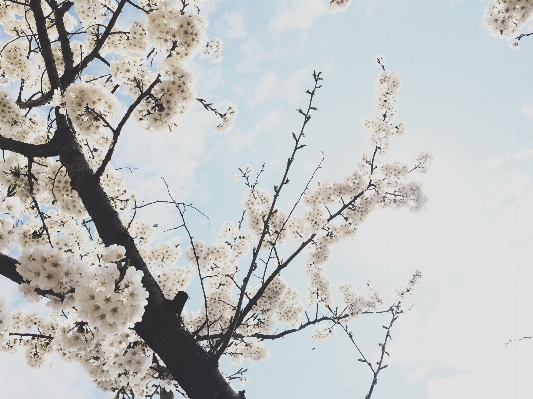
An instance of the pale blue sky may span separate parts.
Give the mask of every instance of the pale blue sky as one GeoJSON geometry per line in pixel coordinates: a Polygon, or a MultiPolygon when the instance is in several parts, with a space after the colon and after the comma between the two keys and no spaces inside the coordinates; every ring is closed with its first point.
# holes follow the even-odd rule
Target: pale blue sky
{"type": "MultiPolygon", "coordinates": [[[[222,109],[231,101],[238,106],[236,127],[225,137],[212,132],[217,122],[198,103],[176,133],[144,134],[134,125],[122,136],[117,149],[115,166],[139,168],[127,176],[128,186],[146,200],[163,199],[165,189],[159,177],[164,177],[178,198],[196,204],[210,219],[210,226],[201,218],[191,217],[196,237],[211,241],[224,220],[238,221],[243,184],[233,180],[238,168],[250,163],[256,170],[266,163],[263,186],[269,189],[278,181],[290,149],[291,133],[300,127],[300,117],[294,110],[307,102],[304,90],[312,85],[312,69],[324,71],[324,82],[316,101],[319,111],[312,119],[306,134],[308,146],[297,163],[283,204],[291,205],[324,153],[325,161],[318,179],[338,179],[352,171],[360,153],[368,148],[360,120],[373,111],[374,83],[379,71],[374,56],[384,54],[386,68],[402,75],[397,121],[406,121],[407,135],[392,142],[389,159],[406,160],[427,148],[433,152],[434,162],[429,172],[419,178],[430,201],[425,212],[418,214],[395,210],[376,212],[367,219],[354,240],[335,247],[326,271],[333,281],[348,280],[361,290],[369,278],[375,282],[388,303],[398,283],[405,283],[416,268],[423,272],[422,282],[409,302],[414,308],[402,316],[392,332],[391,365],[383,371],[373,397],[397,399],[528,398],[533,387],[530,381],[533,341],[524,341],[505,346],[504,341],[533,334],[530,306],[533,301],[533,119],[533,40],[524,39],[519,50],[510,50],[507,42],[489,36],[481,24],[486,1],[355,1],[346,12],[333,15],[320,13],[322,1],[215,1],[202,7],[210,19],[209,35],[224,40],[223,63],[215,64],[199,58],[193,65],[197,76],[197,94],[222,109]]],[[[372,378],[348,339],[340,334],[328,341],[312,341],[306,331],[269,344],[270,360],[260,363],[245,363],[250,381],[245,387],[249,399],[284,398],[364,398],[372,378]]],[[[20,355],[1,355],[0,360],[0,398],[104,398],[110,395],[98,393],[75,365],[58,364],[55,368],[33,372],[23,366],[20,355]],[[31,373],[32,379],[21,388],[22,379],[31,373]]],[[[383,333],[381,316],[364,316],[350,327],[366,355],[376,354],[383,333]]],[[[159,208],[141,214],[141,218],[173,227],[172,209],[159,208]]],[[[285,276],[296,287],[304,288],[302,267],[298,261],[285,276]]],[[[15,291],[11,285],[0,283],[7,296],[15,291]]],[[[229,374],[238,369],[223,362],[223,370],[229,374]]],[[[189,306],[194,310],[199,300],[192,295],[189,306]]]]}

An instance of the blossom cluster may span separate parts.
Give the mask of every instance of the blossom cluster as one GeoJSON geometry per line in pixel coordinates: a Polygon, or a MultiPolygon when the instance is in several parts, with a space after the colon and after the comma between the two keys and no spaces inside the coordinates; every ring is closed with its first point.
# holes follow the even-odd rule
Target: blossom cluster
{"type": "Polygon", "coordinates": [[[109,37],[106,41],[101,51],[102,56],[108,53],[122,54],[120,56],[131,59],[142,59],[144,55],[149,47],[147,22],[140,20],[133,20],[127,29],[116,24],[109,37]]]}
{"type": "Polygon", "coordinates": [[[182,60],[188,60],[196,55],[207,41],[207,37],[205,33],[207,26],[207,21],[201,14],[182,14],[180,9],[181,4],[171,1],[163,0],[158,2],[157,9],[148,14],[148,31],[149,39],[157,49],[165,51],[170,51],[175,58],[182,60]]]}
{"type": "Polygon", "coordinates": [[[176,117],[184,114],[189,108],[196,97],[194,89],[194,84],[192,75],[180,64],[175,55],[166,59],[159,65],[158,69],[163,78],[154,88],[151,96],[147,97],[136,110],[137,118],[144,128],[151,130],[159,130],[172,127],[175,123],[176,117]]]}
{"type": "Polygon", "coordinates": [[[0,298],[0,321],[4,321],[0,326],[0,351],[12,352],[25,347],[25,355],[28,365],[35,368],[43,367],[47,363],[48,355],[53,352],[57,353],[66,360],[78,362],[89,376],[94,380],[97,387],[105,391],[115,390],[127,387],[133,391],[135,395],[144,396],[153,391],[153,386],[158,382],[150,368],[152,364],[153,353],[142,340],[131,330],[112,334],[103,332],[80,321],[72,323],[71,318],[75,318],[76,314],[73,309],[69,314],[53,312],[46,316],[36,313],[28,314],[20,310],[11,314],[6,312],[5,304],[0,298]],[[2,332],[2,326],[5,322],[7,327],[4,331],[10,331],[10,336],[2,332]]]}
{"type": "Polygon", "coordinates": [[[221,117],[222,120],[220,124],[216,126],[215,130],[219,133],[222,134],[227,134],[233,127],[234,126],[237,114],[235,105],[230,105],[227,110],[221,117]]]}
{"type": "Polygon", "coordinates": [[[85,273],[80,280],[75,292],[74,297],[79,316],[104,333],[117,333],[133,327],[135,323],[141,321],[147,301],[148,295],[141,282],[143,273],[132,267],[127,268],[124,276],[120,278],[120,272],[116,264],[110,263],[90,273],[85,273]]]}
{"type": "Polygon", "coordinates": [[[329,9],[330,12],[333,13],[342,12],[346,10],[349,6],[351,4],[351,0],[330,0],[329,9]]]}
{"type": "Polygon", "coordinates": [[[67,88],[64,94],[64,99],[69,117],[77,131],[83,135],[91,135],[106,128],[106,123],[110,121],[120,108],[120,104],[115,96],[103,85],[96,81],[88,83],[84,82],[74,83],[67,88]]]}
{"type": "Polygon", "coordinates": [[[10,314],[7,309],[5,297],[0,296],[0,346],[4,344],[7,339],[8,339],[10,330],[11,330],[12,320],[10,314]]]}
{"type": "MultiPolygon", "coordinates": [[[[136,82],[141,82],[148,81],[152,75],[148,67],[144,64],[144,60],[136,57],[130,57],[132,56],[122,54],[116,59],[110,62],[110,72],[114,83],[121,85],[127,85],[130,87],[134,86],[136,82]]],[[[134,96],[136,94],[131,88],[130,90],[134,96]]]]}
{"type": "Polygon", "coordinates": [[[16,139],[22,141],[36,144],[40,141],[39,137],[45,129],[45,124],[43,120],[33,117],[24,117],[20,109],[16,104],[14,99],[6,92],[0,90],[0,133],[3,137],[16,139]]]}
{"type": "Polygon", "coordinates": [[[15,245],[17,241],[18,237],[18,229],[14,225],[14,221],[11,217],[6,217],[0,220],[0,252],[7,254],[15,245]]]}
{"type": "Polygon", "coordinates": [[[264,342],[259,340],[255,338],[251,338],[246,340],[236,343],[230,347],[230,358],[232,363],[236,365],[240,365],[243,360],[248,360],[256,362],[261,361],[267,360],[269,356],[269,353],[264,342]]]}
{"type": "Polygon", "coordinates": [[[17,267],[17,271],[25,280],[29,281],[32,288],[38,288],[42,290],[50,290],[55,292],[64,294],[77,285],[81,274],[77,271],[83,267],[77,262],[70,262],[63,253],[56,248],[52,248],[44,246],[40,246],[35,248],[28,247],[24,248],[19,260],[17,267]]]}
{"type": "Polygon", "coordinates": [[[384,119],[391,120],[395,115],[397,111],[397,98],[398,92],[401,87],[401,80],[400,76],[397,72],[381,71],[375,84],[375,95],[376,97],[374,107],[376,113],[383,116],[384,119]]]}
{"type": "Polygon", "coordinates": [[[400,302],[404,300],[408,296],[412,295],[415,285],[417,285],[422,276],[422,273],[418,270],[416,270],[409,280],[406,286],[402,285],[399,285],[396,291],[396,302],[400,302]]]}
{"type": "MultiPolygon", "coordinates": [[[[266,288],[256,304],[253,306],[252,311],[260,316],[253,322],[248,322],[242,325],[238,331],[244,334],[250,335],[256,333],[269,333],[274,326],[276,321],[290,324],[293,329],[300,325],[300,318],[304,309],[301,300],[301,296],[299,292],[288,284],[288,282],[278,275],[273,280],[266,288]]],[[[248,297],[253,297],[260,288],[260,284],[248,291],[248,297]]]]}
{"type": "Polygon", "coordinates": [[[383,300],[372,282],[368,281],[367,284],[367,295],[357,293],[352,284],[348,282],[341,282],[338,284],[338,288],[341,294],[343,303],[346,307],[345,313],[349,316],[341,321],[346,323],[358,317],[363,312],[367,310],[375,311],[377,307],[383,304],[383,300]]]}
{"type": "Polygon", "coordinates": [[[269,223],[266,227],[265,236],[262,244],[262,248],[272,248],[274,244],[281,244],[287,236],[287,230],[283,228],[286,220],[285,212],[278,208],[272,209],[272,198],[269,192],[263,189],[257,188],[245,190],[242,201],[243,207],[246,213],[249,228],[256,238],[260,238],[265,229],[264,222],[269,215],[269,223]]]}
{"type": "Polygon", "coordinates": [[[28,43],[19,40],[11,43],[0,43],[3,48],[0,59],[0,76],[8,81],[11,79],[31,79],[32,69],[31,64],[25,55],[28,53],[28,43]]]}
{"type": "Polygon", "coordinates": [[[54,295],[50,296],[49,305],[53,308],[62,310],[74,307],[77,311],[77,315],[83,320],[104,333],[116,333],[130,328],[142,318],[148,295],[141,282],[143,273],[132,267],[118,263],[125,255],[124,247],[112,246],[105,249],[102,255],[103,264],[99,266],[90,266],[79,260],[67,258],[61,250],[44,246],[33,248],[24,248],[17,267],[17,272],[30,284],[22,284],[20,290],[27,295],[31,301],[35,300],[35,288],[64,295],[64,299],[54,295]]]}
{"type": "Polygon", "coordinates": [[[310,335],[311,340],[312,339],[319,340],[324,340],[333,337],[335,334],[335,330],[334,326],[329,326],[321,324],[317,326],[316,326],[310,335]]]}
{"type": "Polygon", "coordinates": [[[485,29],[487,29],[491,35],[505,38],[507,40],[513,39],[517,34],[526,24],[531,18],[533,11],[533,1],[529,0],[491,0],[486,7],[483,17],[483,22],[485,29]]]}
{"type": "Polygon", "coordinates": [[[116,7],[116,3],[110,0],[106,0],[98,1],[87,2],[82,0],[74,0],[73,2],[77,14],[82,24],[86,27],[97,24],[102,24],[106,16],[106,10],[109,9],[114,10],[116,7]]]}
{"type": "Polygon", "coordinates": [[[28,245],[20,256],[17,270],[26,281],[20,288],[30,301],[39,300],[36,289],[46,291],[49,300],[47,305],[53,309],[51,315],[29,314],[19,311],[11,314],[7,311],[4,300],[0,297],[0,350],[14,351],[25,346],[27,363],[33,367],[43,367],[49,353],[56,352],[69,361],[79,362],[101,390],[110,390],[129,387],[138,395],[146,395],[155,382],[151,369],[153,353],[132,330],[135,323],[141,320],[148,295],[141,282],[143,273],[128,265],[123,247],[115,245],[103,248],[93,248],[97,253],[88,255],[82,260],[72,255],[75,244],[63,249],[59,244],[52,248],[46,245],[28,245]]]}
{"type": "Polygon", "coordinates": [[[207,43],[204,48],[204,50],[202,54],[204,57],[213,57],[213,62],[216,63],[220,62],[223,60],[223,56],[221,55],[223,46],[223,43],[221,39],[217,38],[215,40],[207,42],[207,43]]]}

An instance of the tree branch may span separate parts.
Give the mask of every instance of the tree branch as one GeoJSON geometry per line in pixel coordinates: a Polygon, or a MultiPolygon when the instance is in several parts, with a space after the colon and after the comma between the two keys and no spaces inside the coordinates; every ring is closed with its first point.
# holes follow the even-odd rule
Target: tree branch
{"type": "Polygon", "coordinates": [[[44,157],[42,158],[58,156],[58,152],[54,144],[54,139],[44,144],[33,144],[25,143],[20,141],[5,137],[0,135],[0,149],[14,152],[29,158],[31,157],[33,158],[44,157]]]}
{"type": "Polygon", "coordinates": [[[74,58],[72,50],[70,46],[70,42],[67,30],[66,30],[63,19],[64,16],[73,5],[72,1],[67,1],[61,4],[60,8],[55,0],[50,0],[50,4],[53,8],[56,26],[61,46],[62,53],[65,67],[65,74],[71,71],[74,65],[74,58]]]}
{"type": "Polygon", "coordinates": [[[15,259],[8,256],[4,254],[0,253],[0,274],[10,280],[19,285],[25,283],[25,282],[21,275],[17,272],[16,267],[19,262],[15,259]]]}
{"type": "MultiPolygon", "coordinates": [[[[325,321],[329,321],[333,322],[337,324],[342,320],[350,316],[346,314],[338,317],[325,316],[318,318],[316,318],[300,325],[298,328],[288,329],[276,334],[268,334],[256,333],[248,335],[240,334],[236,333],[232,335],[232,338],[242,339],[247,338],[256,338],[262,340],[273,340],[277,339],[282,338],[287,335],[300,331],[312,325],[325,321]]],[[[201,341],[209,339],[209,335],[204,335],[200,336],[197,336],[196,340],[201,341]]],[[[225,335],[223,334],[215,334],[211,335],[211,339],[215,339],[221,338],[225,335]]]]}
{"type": "Polygon", "coordinates": [[[160,82],[160,75],[157,75],[156,79],[152,82],[148,88],[143,92],[139,96],[130,106],[127,111],[122,118],[117,127],[113,129],[105,120],[106,125],[112,130],[113,134],[113,140],[107,153],[102,163],[94,174],[94,179],[99,179],[104,172],[107,165],[110,161],[112,157],[114,150],[122,129],[129,118],[135,109],[147,95],[151,93],[156,84],[160,82]]]}
{"type": "Polygon", "coordinates": [[[41,7],[41,0],[30,0],[30,7],[34,15],[41,52],[46,68],[47,73],[51,84],[52,91],[56,88],[60,87],[60,81],[56,65],[50,40],[48,36],[46,22],[46,18],[41,7]]]}

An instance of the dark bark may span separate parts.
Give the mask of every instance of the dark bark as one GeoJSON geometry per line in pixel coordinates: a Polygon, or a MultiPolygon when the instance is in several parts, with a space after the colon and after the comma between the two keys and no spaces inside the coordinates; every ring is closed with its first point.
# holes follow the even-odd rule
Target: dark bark
{"type": "Polygon", "coordinates": [[[40,49],[46,68],[46,70],[52,89],[59,87],[60,81],[54,58],[53,53],[52,46],[48,35],[45,16],[42,9],[40,0],[30,0],[30,7],[34,15],[37,31],[38,40],[40,49]]]}
{"type": "Polygon", "coordinates": [[[9,138],[4,137],[0,135],[0,149],[15,152],[19,154],[23,155],[29,158],[48,157],[57,156],[58,154],[56,149],[52,142],[47,143],[43,144],[31,144],[22,142],[9,138]]]}
{"type": "Polygon", "coordinates": [[[16,267],[18,263],[18,261],[4,254],[0,253],[0,275],[1,275],[20,285],[20,284],[25,283],[21,275],[16,271],[16,267]]]}
{"type": "Polygon", "coordinates": [[[61,48],[64,61],[65,69],[65,73],[69,72],[73,69],[74,63],[74,58],[72,50],[70,47],[70,42],[67,31],[65,27],[63,18],[66,12],[73,6],[72,2],[68,1],[63,3],[60,8],[55,0],[50,0],[49,4],[53,7],[56,27],[58,32],[59,39],[61,44],[61,48]]]}

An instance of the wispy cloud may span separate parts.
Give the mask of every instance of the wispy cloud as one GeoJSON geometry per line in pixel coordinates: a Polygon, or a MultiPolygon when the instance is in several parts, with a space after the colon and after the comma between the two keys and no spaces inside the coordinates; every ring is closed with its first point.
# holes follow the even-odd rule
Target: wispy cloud
{"type": "Polygon", "coordinates": [[[269,29],[276,33],[282,33],[286,31],[295,29],[306,30],[310,29],[317,18],[321,15],[328,13],[328,2],[321,0],[310,0],[306,1],[290,0],[291,1],[283,0],[278,3],[277,9],[276,13],[269,23],[269,29]]]}
{"type": "Polygon", "coordinates": [[[416,366],[412,378],[422,364],[434,371],[425,378],[430,399],[482,397],[502,397],[525,398],[526,386],[523,392],[516,391],[517,381],[530,381],[525,372],[530,370],[533,348],[529,342],[520,342],[504,345],[506,341],[528,335],[533,331],[533,321],[526,315],[533,298],[531,284],[523,283],[533,281],[533,271],[524,263],[508,257],[471,260],[479,265],[463,278],[457,288],[445,290],[429,316],[425,317],[418,314],[416,308],[404,315],[404,332],[398,336],[391,348],[391,354],[396,353],[396,362],[416,366]],[[439,372],[439,377],[435,377],[435,371],[439,372]],[[508,396],[514,390],[514,395],[508,396]]]}
{"type": "Polygon", "coordinates": [[[227,146],[232,153],[236,153],[248,146],[256,141],[258,134],[266,129],[274,128],[279,126],[280,120],[279,116],[277,112],[271,112],[257,122],[253,129],[246,131],[236,131],[231,134],[226,141],[227,146]]]}
{"type": "Polygon", "coordinates": [[[65,362],[56,355],[52,355],[50,359],[51,366],[34,369],[29,368],[26,364],[23,349],[14,354],[6,353],[0,353],[0,397],[5,398],[29,398],[50,399],[65,398],[88,399],[104,399],[109,397],[109,393],[104,393],[96,389],[89,378],[78,364],[65,362]]]}
{"type": "MultiPolygon", "coordinates": [[[[458,184],[458,178],[453,178],[453,195],[437,197],[428,194],[435,214],[420,215],[421,220],[429,216],[434,217],[432,240],[447,244],[443,257],[426,258],[422,283],[415,293],[413,300],[415,307],[404,315],[390,350],[394,362],[407,371],[411,369],[409,379],[424,383],[427,387],[429,399],[484,397],[501,397],[525,398],[532,385],[523,385],[529,378],[530,365],[533,353],[531,342],[504,343],[533,333],[533,321],[527,316],[533,297],[532,241],[531,226],[533,222],[533,174],[519,163],[525,156],[511,157],[508,153],[484,163],[492,173],[492,184],[482,196],[491,197],[475,211],[471,208],[475,198],[468,198],[473,194],[468,185],[458,184]],[[438,216],[440,212],[449,214],[441,222],[438,216]],[[435,235],[435,231],[443,231],[440,239],[435,235]],[[469,208],[462,208],[461,202],[470,204],[469,208]]],[[[423,257],[439,253],[435,250],[421,242],[418,255],[423,257]]],[[[528,150],[516,153],[530,155],[528,150]]]]}
{"type": "Polygon", "coordinates": [[[529,116],[533,118],[533,104],[529,103],[530,104],[523,104],[521,107],[522,112],[529,116]]]}
{"type": "Polygon", "coordinates": [[[217,138],[214,128],[219,121],[215,116],[203,110],[199,104],[184,118],[179,127],[172,131],[165,131],[153,133],[144,131],[132,123],[128,136],[124,136],[117,147],[117,158],[114,164],[118,167],[126,167],[135,168],[131,174],[125,169],[123,173],[129,189],[137,194],[139,198],[150,200],[167,198],[166,190],[162,182],[161,177],[165,178],[175,195],[181,200],[190,198],[198,188],[195,183],[195,172],[198,167],[209,160],[211,155],[207,140],[217,138]]]}
{"type": "MultiPolygon", "coordinates": [[[[270,71],[263,74],[259,81],[249,102],[252,105],[254,105],[266,102],[284,100],[291,105],[295,105],[301,97],[302,93],[300,89],[304,83],[308,81],[313,69],[310,65],[295,71],[289,76],[285,78],[281,77],[276,73],[270,71]]],[[[332,59],[328,64],[322,66],[322,72],[326,73],[333,68],[334,62],[332,59]]]]}
{"type": "Polygon", "coordinates": [[[377,10],[377,5],[376,0],[361,0],[356,3],[357,4],[356,8],[358,11],[362,11],[365,15],[367,17],[369,17],[374,14],[377,10]]]}
{"type": "Polygon", "coordinates": [[[218,22],[216,26],[218,34],[224,39],[242,39],[247,36],[247,32],[245,23],[242,17],[242,13],[238,12],[235,12],[230,14],[225,14],[218,22]]]}
{"type": "Polygon", "coordinates": [[[275,59],[288,54],[287,50],[281,47],[267,48],[260,42],[258,38],[254,36],[255,37],[248,37],[239,47],[244,56],[242,60],[236,65],[235,70],[242,73],[256,73],[262,71],[262,62],[271,59],[275,59]]]}
{"type": "Polygon", "coordinates": [[[500,169],[505,162],[509,159],[509,154],[505,154],[494,158],[490,158],[487,162],[482,162],[481,165],[486,171],[492,171],[500,169]]]}
{"type": "Polygon", "coordinates": [[[524,149],[514,154],[515,158],[522,159],[533,158],[533,149],[524,149]]]}

